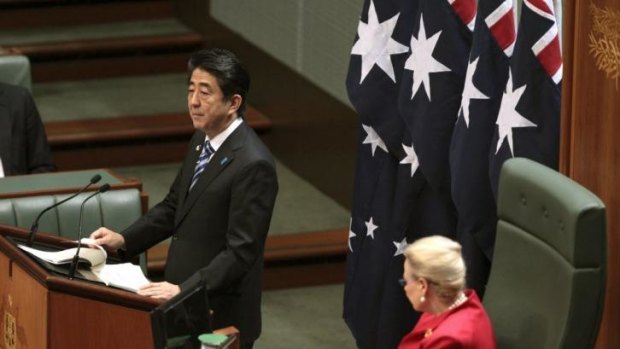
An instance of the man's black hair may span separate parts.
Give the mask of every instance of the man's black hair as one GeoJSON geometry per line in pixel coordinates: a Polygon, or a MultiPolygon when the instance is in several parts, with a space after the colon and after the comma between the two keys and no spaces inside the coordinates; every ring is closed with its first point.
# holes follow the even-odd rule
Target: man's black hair
{"type": "Polygon", "coordinates": [[[197,51],[193,53],[188,62],[188,82],[194,70],[198,68],[212,74],[216,79],[223,94],[225,99],[229,100],[233,95],[237,94],[242,97],[242,101],[238,111],[239,115],[242,116],[246,106],[245,102],[250,83],[250,78],[246,68],[233,53],[227,50],[219,48],[211,48],[197,51]]]}

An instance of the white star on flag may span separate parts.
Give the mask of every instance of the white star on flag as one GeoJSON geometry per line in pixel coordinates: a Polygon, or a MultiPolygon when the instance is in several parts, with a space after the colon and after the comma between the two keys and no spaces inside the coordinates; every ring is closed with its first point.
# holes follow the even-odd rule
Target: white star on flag
{"type": "Polygon", "coordinates": [[[432,37],[427,38],[422,16],[421,14],[418,36],[416,39],[412,34],[411,43],[411,54],[405,64],[405,69],[413,71],[413,79],[411,100],[415,95],[423,83],[429,102],[431,99],[430,73],[447,72],[452,71],[435,59],[432,55],[442,31],[437,32],[432,37]]]}
{"type": "Polygon", "coordinates": [[[396,249],[394,256],[402,255],[405,251],[408,245],[408,244],[405,237],[401,242],[398,242],[394,241],[393,244],[395,245],[396,249]]]}
{"type": "Polygon", "coordinates": [[[362,68],[360,85],[375,64],[380,68],[390,77],[392,81],[396,82],[394,69],[391,60],[391,55],[404,53],[408,52],[409,48],[399,43],[393,39],[391,37],[399,17],[399,13],[380,24],[375,8],[374,4],[371,0],[368,12],[368,24],[360,21],[358,25],[358,30],[359,39],[354,45],[351,52],[352,55],[361,55],[362,63],[362,68]]]}
{"type": "Polygon", "coordinates": [[[514,158],[513,137],[513,128],[532,127],[536,127],[538,126],[524,117],[515,109],[526,88],[526,84],[516,89],[513,89],[512,73],[509,70],[509,78],[502,99],[499,114],[496,123],[498,126],[498,131],[499,135],[497,144],[496,153],[497,154],[502,144],[504,139],[507,139],[511,154],[514,158]]]}
{"type": "Polygon", "coordinates": [[[405,165],[410,164],[411,168],[411,177],[413,177],[419,166],[419,162],[418,157],[414,150],[413,146],[406,146],[405,144],[401,144],[406,154],[405,158],[403,158],[400,162],[400,164],[404,164],[405,165]]]}
{"type": "Polygon", "coordinates": [[[351,252],[353,252],[352,246],[351,243],[351,239],[355,237],[356,235],[352,230],[352,218],[350,218],[350,223],[348,239],[348,246],[351,252]]]}
{"type": "Polygon", "coordinates": [[[373,156],[374,156],[376,148],[378,147],[385,151],[387,153],[388,151],[386,146],[382,139],[380,137],[371,126],[363,125],[362,123],[362,125],[364,129],[367,133],[367,137],[363,140],[363,144],[370,144],[371,146],[371,151],[373,156]]]}
{"type": "Polygon", "coordinates": [[[473,77],[477,68],[478,63],[480,56],[472,62],[468,63],[468,66],[466,74],[465,84],[462,96],[462,100],[460,109],[458,115],[460,116],[461,111],[463,112],[463,116],[467,127],[469,126],[469,107],[471,99],[489,99],[489,97],[484,94],[475,86],[473,81],[473,77]]]}
{"type": "Polygon", "coordinates": [[[372,216],[369,221],[365,222],[365,224],[367,228],[367,236],[370,236],[373,240],[374,238],[374,231],[379,227],[375,225],[373,221],[373,220],[372,216]]]}

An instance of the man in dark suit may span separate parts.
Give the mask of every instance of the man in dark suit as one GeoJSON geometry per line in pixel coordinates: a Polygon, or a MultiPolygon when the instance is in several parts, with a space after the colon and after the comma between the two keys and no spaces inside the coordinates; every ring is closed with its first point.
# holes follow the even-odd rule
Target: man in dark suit
{"type": "Polygon", "coordinates": [[[165,282],[153,283],[138,291],[139,294],[157,298],[168,299],[183,290],[204,283],[207,287],[213,312],[214,327],[235,326],[240,330],[242,348],[251,348],[261,331],[260,307],[264,247],[278,187],[274,161],[269,151],[254,132],[241,118],[249,85],[249,74],[232,53],[220,48],[195,52],[189,60],[188,108],[196,132],[192,138],[185,160],[165,199],[132,225],[120,234],[101,227],[90,235],[98,244],[107,246],[128,258],[134,256],[168,237],[172,237],[165,272],[165,282]]]}
{"type": "Polygon", "coordinates": [[[52,171],[55,170],[44,127],[33,99],[29,91],[22,87],[0,83],[0,177],[52,171]]]}

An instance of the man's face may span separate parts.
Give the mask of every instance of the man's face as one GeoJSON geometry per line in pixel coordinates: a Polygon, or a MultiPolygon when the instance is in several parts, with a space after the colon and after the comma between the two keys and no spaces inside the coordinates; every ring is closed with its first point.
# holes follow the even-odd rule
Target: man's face
{"type": "Polygon", "coordinates": [[[225,99],[215,76],[198,68],[193,71],[191,76],[188,88],[188,110],[193,123],[194,128],[203,130],[211,139],[228,127],[235,118],[241,96],[235,95],[228,100],[225,99]]]}

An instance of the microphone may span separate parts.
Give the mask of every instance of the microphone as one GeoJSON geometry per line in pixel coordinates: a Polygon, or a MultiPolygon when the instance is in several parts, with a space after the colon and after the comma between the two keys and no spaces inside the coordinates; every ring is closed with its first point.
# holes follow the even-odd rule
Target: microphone
{"type": "Polygon", "coordinates": [[[101,177],[98,173],[91,178],[89,183],[77,192],[74,194],[48,207],[41,211],[35,219],[30,229],[29,235],[27,243],[27,246],[32,246],[36,234],[38,230],[38,222],[42,215],[46,212],[74,198],[78,195],[83,192],[87,189],[93,184],[98,183],[101,179],[101,177]]]}
{"type": "Polygon", "coordinates": [[[79,254],[81,247],[81,241],[83,222],[83,214],[85,203],[93,197],[110,189],[110,185],[106,183],[103,185],[95,192],[82,201],[79,214],[78,241],[78,245],[70,267],[69,278],[73,280],[75,273],[79,260],[79,254]]]}

